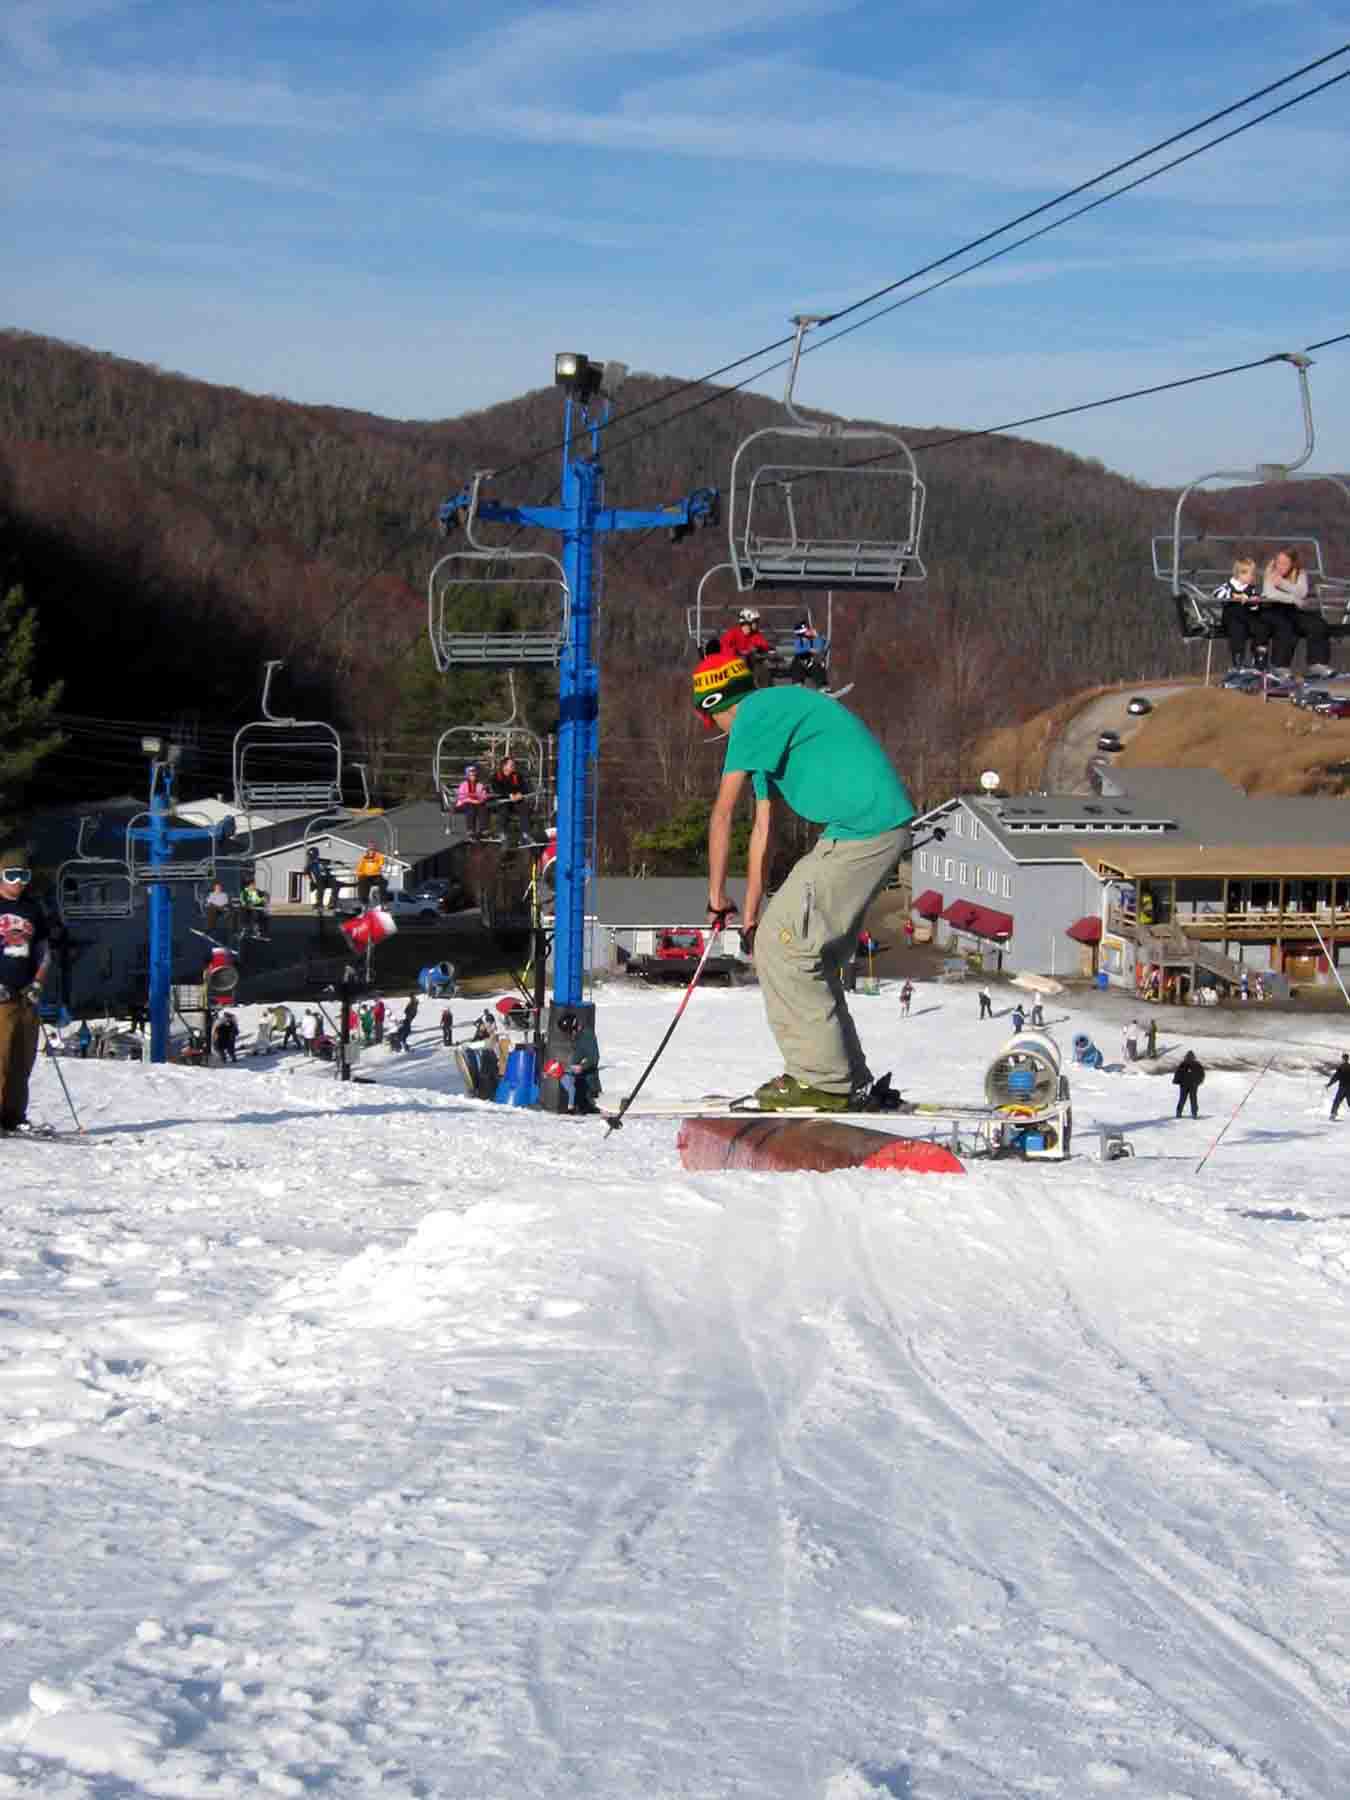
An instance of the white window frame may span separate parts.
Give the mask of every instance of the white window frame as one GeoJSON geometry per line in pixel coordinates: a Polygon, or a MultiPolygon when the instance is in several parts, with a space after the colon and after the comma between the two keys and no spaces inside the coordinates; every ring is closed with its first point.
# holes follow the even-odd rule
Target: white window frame
{"type": "Polygon", "coordinates": [[[974,876],[975,887],[977,892],[984,890],[985,882],[985,872],[982,866],[977,865],[975,869],[974,876]]]}
{"type": "Polygon", "coordinates": [[[950,882],[954,876],[955,863],[953,857],[946,857],[944,860],[943,879],[950,882]]]}
{"type": "Polygon", "coordinates": [[[972,815],[969,821],[970,828],[969,835],[972,842],[978,841],[980,834],[980,822],[972,815]]]}
{"type": "Polygon", "coordinates": [[[1012,880],[1010,875],[1004,874],[1002,877],[1002,897],[1011,901],[1013,892],[1012,887],[1012,880]]]}
{"type": "Polygon", "coordinates": [[[958,875],[959,883],[963,888],[969,884],[969,864],[965,861],[959,862],[959,873],[958,875]]]}
{"type": "Polygon", "coordinates": [[[915,853],[915,859],[919,873],[926,873],[927,869],[927,860],[928,852],[921,850],[915,853]]]}

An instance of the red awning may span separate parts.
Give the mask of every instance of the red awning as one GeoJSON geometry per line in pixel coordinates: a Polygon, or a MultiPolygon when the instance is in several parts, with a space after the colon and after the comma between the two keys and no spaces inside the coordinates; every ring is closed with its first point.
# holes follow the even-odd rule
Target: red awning
{"type": "Polygon", "coordinates": [[[941,894],[934,890],[926,890],[913,901],[912,909],[925,919],[936,919],[941,915],[943,902],[941,894]]]}
{"type": "Polygon", "coordinates": [[[947,906],[941,916],[959,930],[972,929],[971,920],[982,910],[969,901],[958,899],[947,906]]]}
{"type": "Polygon", "coordinates": [[[1010,937],[1014,929],[1014,920],[1012,915],[990,908],[976,906],[974,910],[977,916],[976,921],[966,928],[979,935],[990,938],[1010,937]]]}
{"type": "Polygon", "coordinates": [[[1098,943],[1102,935],[1102,922],[1098,916],[1084,916],[1068,927],[1066,935],[1082,944],[1089,945],[1098,943]]]}

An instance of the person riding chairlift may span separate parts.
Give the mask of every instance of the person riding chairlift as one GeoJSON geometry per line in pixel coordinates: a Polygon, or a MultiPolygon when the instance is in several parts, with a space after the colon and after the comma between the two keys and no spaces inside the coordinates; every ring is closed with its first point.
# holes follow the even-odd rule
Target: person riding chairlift
{"type": "Polygon", "coordinates": [[[720,653],[742,656],[752,668],[759,662],[772,654],[772,646],[760,627],[760,615],[756,608],[748,606],[740,610],[737,623],[720,636],[720,653]]]}

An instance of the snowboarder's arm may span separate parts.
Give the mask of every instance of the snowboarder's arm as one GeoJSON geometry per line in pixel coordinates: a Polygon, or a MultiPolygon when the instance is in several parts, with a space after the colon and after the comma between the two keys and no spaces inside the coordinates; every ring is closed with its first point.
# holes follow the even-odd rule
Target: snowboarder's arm
{"type": "Polygon", "coordinates": [[[708,844],[709,876],[709,911],[714,912],[729,908],[731,904],[726,894],[725,885],[729,861],[732,825],[736,804],[748,778],[745,770],[725,772],[710,816],[708,844]]]}
{"type": "Polygon", "coordinates": [[[756,799],[754,819],[748,847],[747,878],[743,920],[746,927],[755,926],[763,899],[765,874],[768,866],[770,845],[772,841],[772,801],[768,798],[756,799]]]}

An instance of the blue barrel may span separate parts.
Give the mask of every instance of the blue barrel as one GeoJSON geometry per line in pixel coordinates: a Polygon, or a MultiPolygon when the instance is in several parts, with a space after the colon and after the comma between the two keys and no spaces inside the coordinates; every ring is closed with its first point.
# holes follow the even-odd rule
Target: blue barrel
{"type": "Polygon", "coordinates": [[[532,1047],[519,1047],[510,1052],[506,1072],[499,1082],[495,1096],[496,1103],[522,1107],[537,1105],[539,1092],[535,1066],[535,1053],[532,1047]]]}
{"type": "Polygon", "coordinates": [[[1098,989],[1104,990],[1108,988],[1109,984],[1109,979],[1106,972],[1098,972],[1095,978],[1095,984],[1098,989]]]}
{"type": "Polygon", "coordinates": [[[1009,1094],[1015,1096],[1031,1095],[1034,1091],[1036,1082],[1035,1070],[1029,1068],[1016,1068],[1009,1070],[1006,1076],[1006,1084],[1009,1094]]]}

